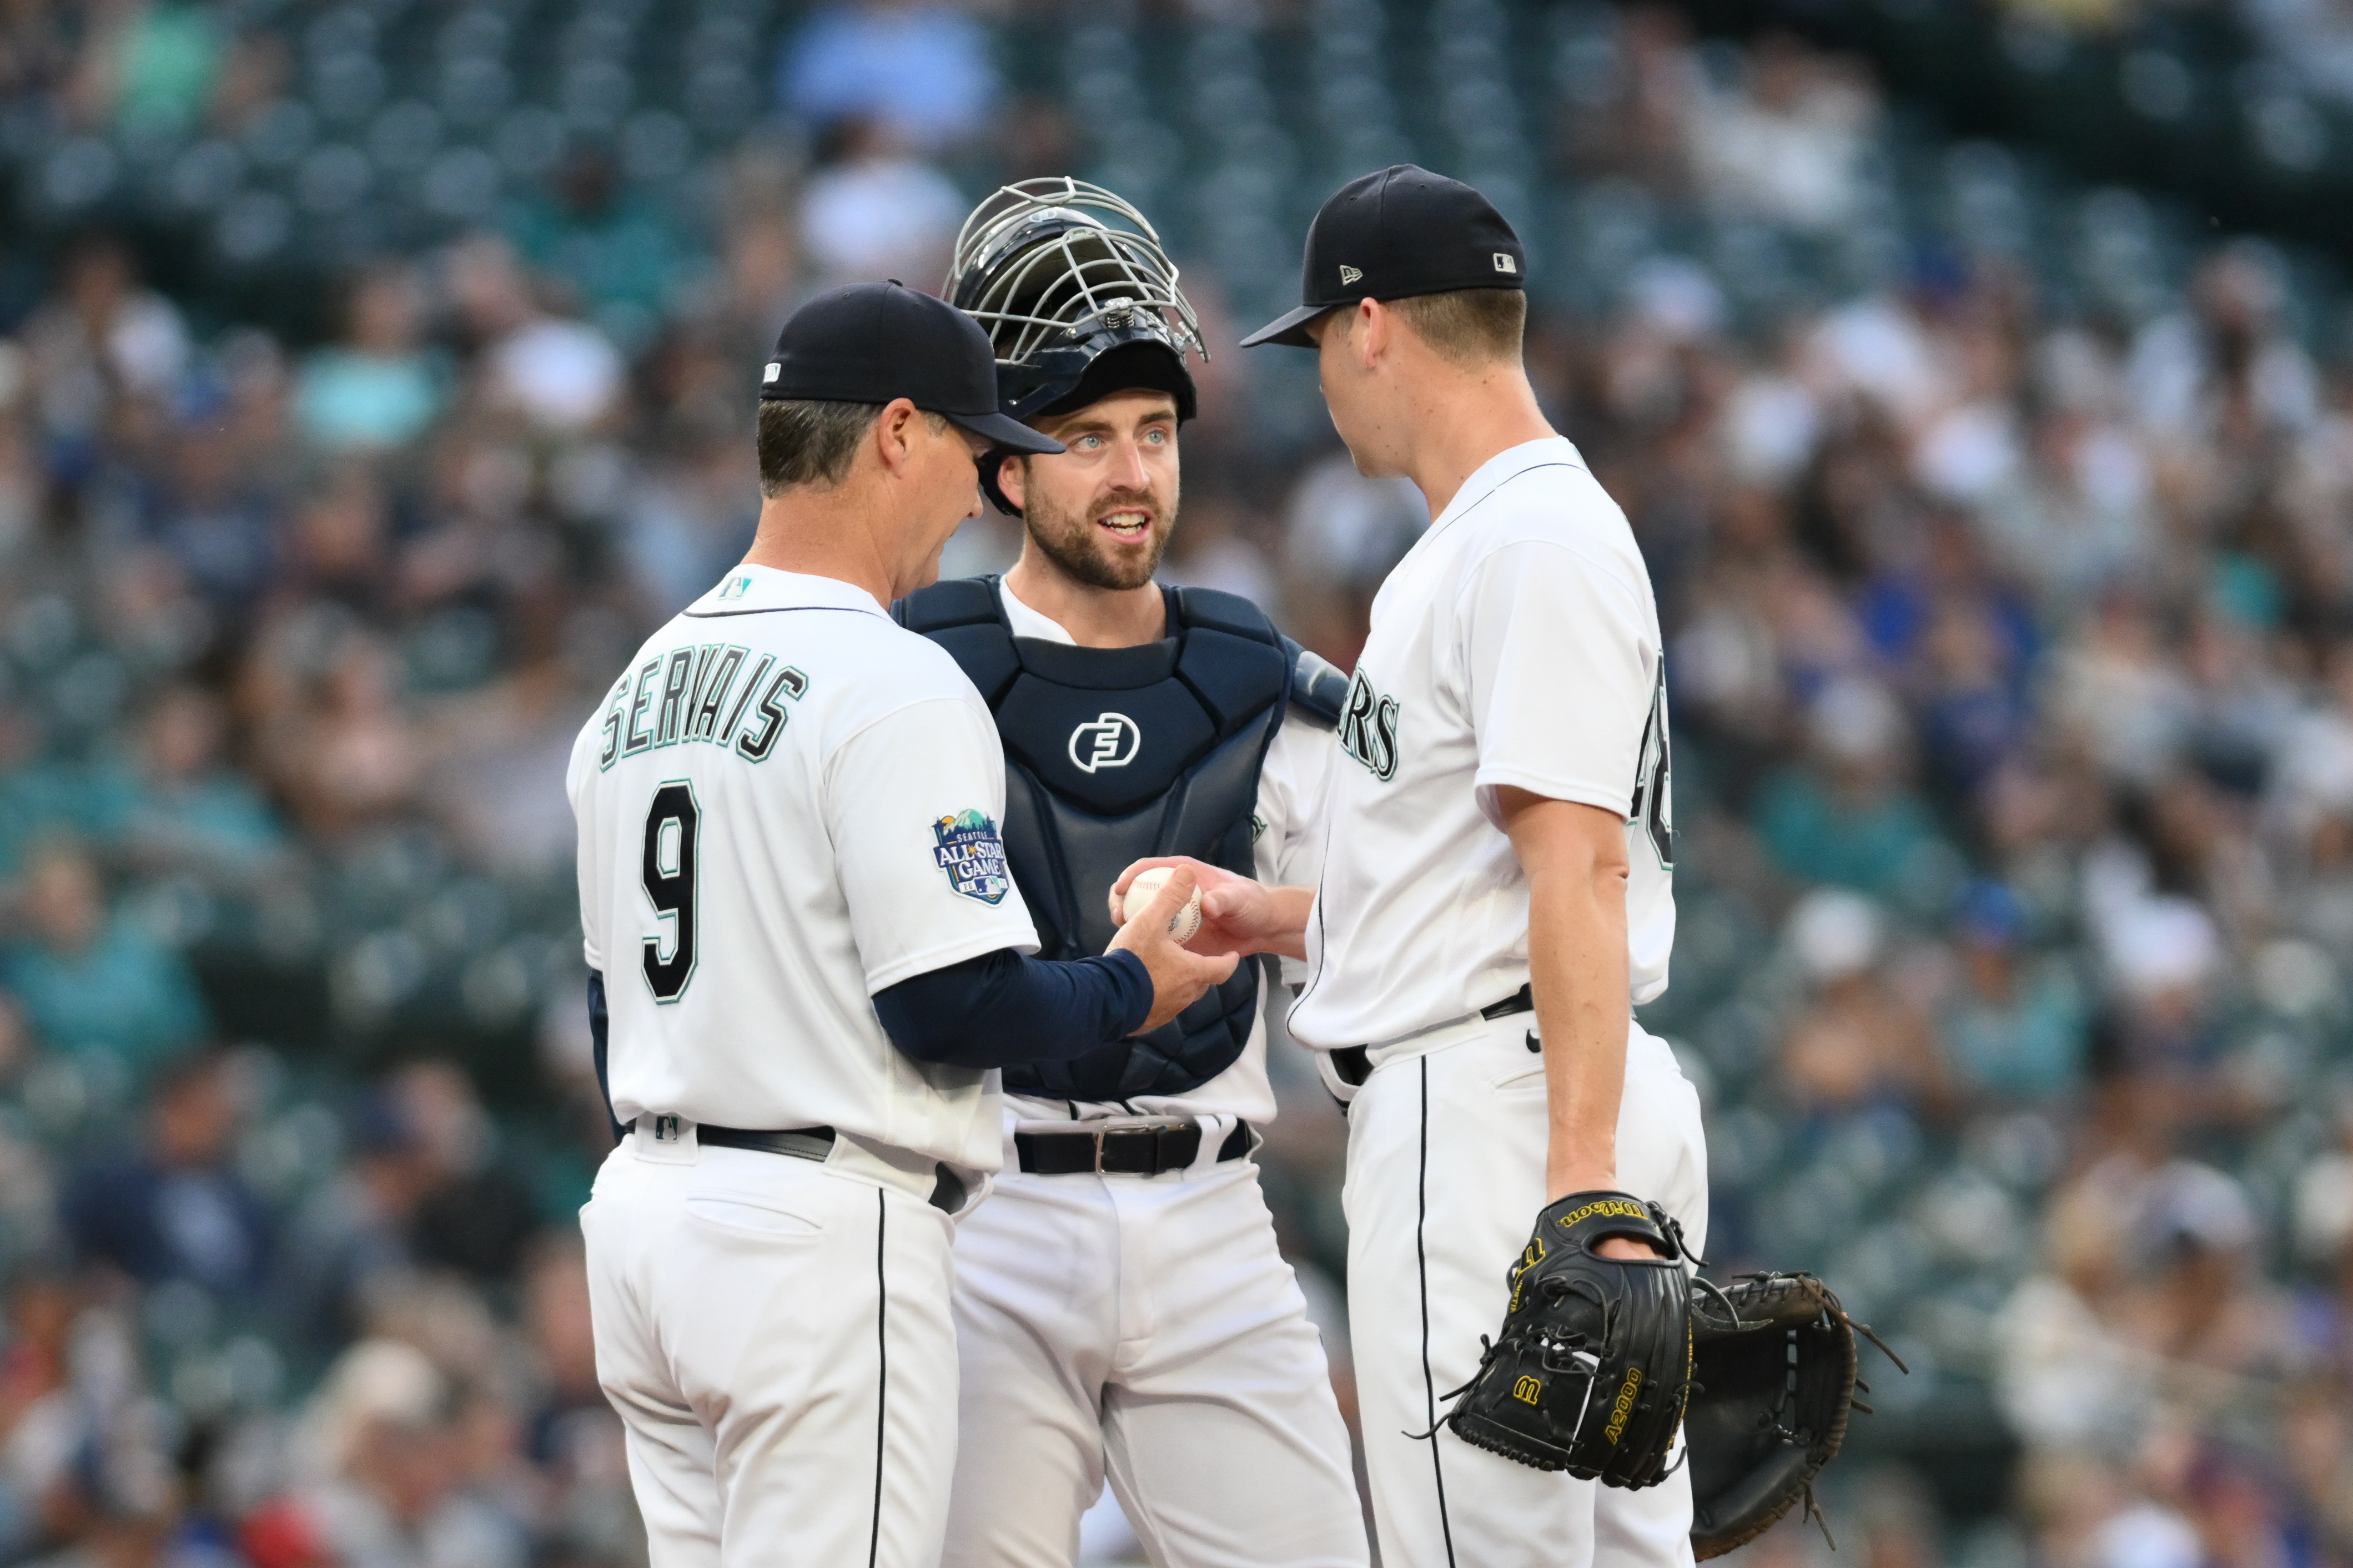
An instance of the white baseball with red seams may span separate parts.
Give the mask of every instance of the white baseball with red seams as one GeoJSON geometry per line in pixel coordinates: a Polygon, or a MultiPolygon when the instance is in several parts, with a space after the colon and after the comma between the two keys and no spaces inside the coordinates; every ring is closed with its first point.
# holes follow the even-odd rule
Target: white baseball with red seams
{"type": "MultiPolygon", "coordinates": [[[[1123,916],[1132,921],[1142,913],[1174,873],[1170,868],[1156,868],[1139,874],[1131,883],[1123,901],[1123,916]]],[[[1199,931],[1201,923],[1201,893],[1197,886],[1186,906],[1171,918],[1169,931],[1179,943],[1188,942],[1199,931]]]]}

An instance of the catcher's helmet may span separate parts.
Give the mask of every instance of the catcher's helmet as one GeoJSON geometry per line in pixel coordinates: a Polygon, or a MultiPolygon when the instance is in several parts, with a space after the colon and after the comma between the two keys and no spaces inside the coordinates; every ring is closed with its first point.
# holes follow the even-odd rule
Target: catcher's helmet
{"type": "MultiPolygon", "coordinates": [[[[959,233],[947,281],[946,299],[978,321],[995,345],[1002,411],[1019,421],[1075,410],[1113,392],[1140,387],[1168,391],[1182,421],[1196,413],[1195,387],[1184,360],[1187,350],[1208,359],[1195,313],[1177,287],[1177,272],[1151,226],[1131,205],[1103,188],[1065,176],[1034,179],[1002,187],[976,208],[959,233]]],[[[995,482],[1002,451],[983,459],[984,488],[999,509],[1017,514],[995,482]]]]}

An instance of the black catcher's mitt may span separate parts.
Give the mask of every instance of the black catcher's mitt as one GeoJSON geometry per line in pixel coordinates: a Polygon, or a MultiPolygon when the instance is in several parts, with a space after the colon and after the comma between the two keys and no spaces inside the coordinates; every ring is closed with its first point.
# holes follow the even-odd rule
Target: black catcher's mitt
{"type": "Polygon", "coordinates": [[[1857,1331],[1879,1343],[1867,1326],[1853,1322],[1829,1287],[1810,1273],[1771,1273],[1742,1277],[1720,1292],[1705,1287],[1694,1301],[1694,1388],[1684,1420],[1694,1509],[1691,1536],[1695,1558],[1706,1561],[1759,1536],[1803,1498],[1807,1513],[1819,1521],[1810,1482],[1840,1449],[1850,1407],[1870,1413],[1870,1406],[1853,1399],[1855,1389],[1870,1390],[1857,1379],[1857,1331]]]}
{"type": "Polygon", "coordinates": [[[1650,1487],[1663,1479],[1691,1381],[1690,1284],[1679,1232],[1657,1206],[1616,1192],[1585,1192],[1563,1198],[1544,1209],[1524,1254],[1506,1274],[1513,1290],[1500,1337],[1487,1345],[1481,1366],[1445,1420],[1464,1441],[1535,1467],[1625,1488],[1650,1487]],[[1638,1262],[1599,1257],[1590,1248],[1609,1237],[1639,1237],[1662,1254],[1638,1262]]]}

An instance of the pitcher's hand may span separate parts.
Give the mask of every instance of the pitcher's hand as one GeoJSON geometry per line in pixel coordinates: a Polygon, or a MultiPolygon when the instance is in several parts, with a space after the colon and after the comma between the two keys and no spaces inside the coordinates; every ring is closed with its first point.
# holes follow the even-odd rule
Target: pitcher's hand
{"type": "MultiPolygon", "coordinates": [[[[1145,964],[1155,990],[1152,1010],[1137,1034],[1146,1033],[1169,1021],[1211,988],[1230,976],[1240,959],[1233,951],[1213,953],[1191,952],[1172,938],[1170,926],[1195,892],[1194,862],[1176,861],[1176,871],[1134,920],[1123,924],[1106,951],[1130,950],[1145,964]]],[[[1116,920],[1120,900],[1115,894],[1113,908],[1116,920]]],[[[1208,930],[1206,894],[1204,931],[1208,930]]],[[[1141,864],[1122,879],[1131,879],[1141,864]]]]}
{"type": "Polygon", "coordinates": [[[1161,867],[1176,868],[1181,875],[1187,872],[1202,891],[1201,927],[1185,945],[1196,953],[1249,955],[1271,952],[1304,959],[1304,927],[1313,899],[1312,889],[1268,885],[1187,857],[1162,857],[1137,860],[1123,872],[1109,892],[1111,917],[1119,921],[1127,887],[1144,871],[1161,867]]]}

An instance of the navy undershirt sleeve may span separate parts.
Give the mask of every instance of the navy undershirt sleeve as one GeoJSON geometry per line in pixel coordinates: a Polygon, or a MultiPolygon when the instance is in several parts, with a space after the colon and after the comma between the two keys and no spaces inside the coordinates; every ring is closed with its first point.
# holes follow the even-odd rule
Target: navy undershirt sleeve
{"type": "Polygon", "coordinates": [[[591,970],[587,980],[587,1005],[591,1034],[593,1064],[612,1140],[617,1146],[628,1131],[614,1116],[609,1083],[608,1062],[608,1014],[606,986],[601,971],[591,970]]]}
{"type": "Polygon", "coordinates": [[[1002,949],[898,982],[873,995],[873,1005],[889,1037],[904,1055],[929,1063],[979,1068],[1071,1058],[1124,1038],[1141,1027],[1151,1009],[1154,990],[1143,962],[1125,950],[1073,961],[1048,963],[1002,949]]]}

